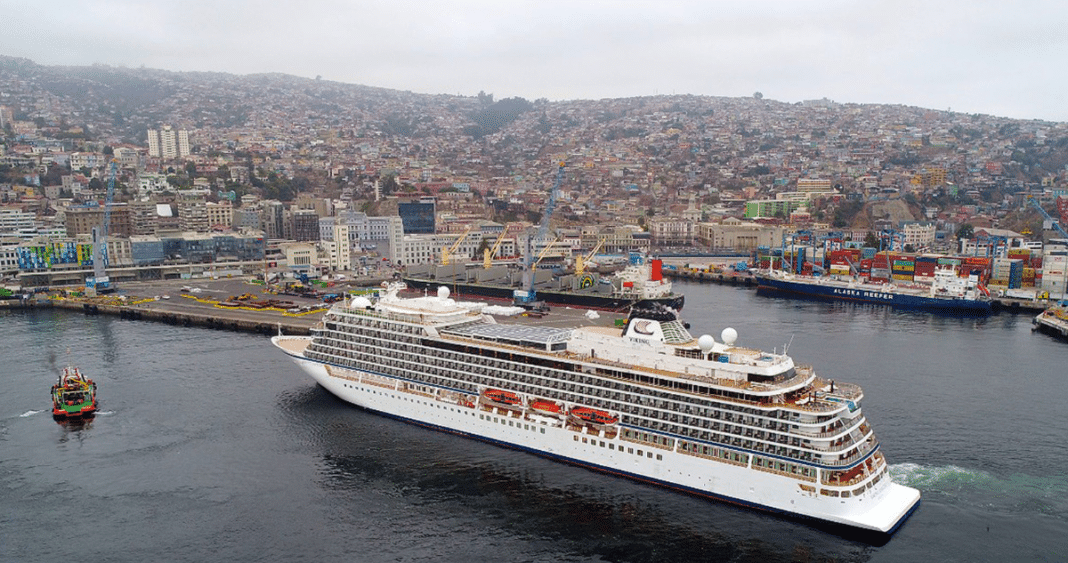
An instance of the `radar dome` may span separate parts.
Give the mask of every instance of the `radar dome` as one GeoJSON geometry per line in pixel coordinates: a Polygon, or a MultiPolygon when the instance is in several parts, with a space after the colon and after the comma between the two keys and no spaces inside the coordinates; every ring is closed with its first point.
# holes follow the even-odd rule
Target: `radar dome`
{"type": "Polygon", "coordinates": [[[437,293],[438,298],[442,300],[448,299],[450,295],[450,291],[448,287],[444,286],[439,286],[437,293]]]}
{"type": "Polygon", "coordinates": [[[703,354],[707,355],[713,347],[715,342],[713,336],[706,334],[699,337],[698,341],[698,345],[701,350],[703,354]]]}
{"type": "Polygon", "coordinates": [[[730,327],[728,327],[722,330],[721,337],[722,341],[729,346],[732,346],[736,342],[738,335],[737,331],[730,327]]]}
{"type": "Polygon", "coordinates": [[[352,307],[360,309],[366,309],[371,308],[372,304],[369,299],[363,296],[358,296],[353,299],[352,303],[352,307]]]}

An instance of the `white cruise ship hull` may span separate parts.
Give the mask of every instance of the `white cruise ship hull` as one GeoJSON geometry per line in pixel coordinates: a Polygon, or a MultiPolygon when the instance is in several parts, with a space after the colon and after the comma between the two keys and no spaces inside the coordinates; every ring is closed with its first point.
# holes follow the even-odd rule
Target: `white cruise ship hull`
{"type": "Polygon", "coordinates": [[[550,416],[524,415],[509,409],[478,404],[466,405],[445,400],[434,394],[418,394],[402,390],[401,381],[386,376],[338,367],[307,359],[294,345],[311,337],[276,336],[271,341],[284,351],[317,382],[334,395],[352,404],[396,418],[514,448],[526,450],[547,457],[732,503],[877,534],[891,535],[919,504],[919,491],[892,483],[884,473],[881,482],[848,499],[832,498],[803,490],[795,476],[781,475],[738,464],[703,458],[666,448],[646,445],[623,440],[617,432],[609,437],[587,425],[581,433],[550,416]]]}

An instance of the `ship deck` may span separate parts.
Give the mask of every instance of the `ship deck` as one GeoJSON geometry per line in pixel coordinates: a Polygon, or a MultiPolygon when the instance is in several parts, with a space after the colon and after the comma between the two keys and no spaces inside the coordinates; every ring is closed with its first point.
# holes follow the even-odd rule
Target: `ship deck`
{"type": "Polygon", "coordinates": [[[291,354],[298,355],[303,355],[304,352],[311,343],[311,339],[304,337],[281,337],[275,339],[276,345],[291,354]]]}

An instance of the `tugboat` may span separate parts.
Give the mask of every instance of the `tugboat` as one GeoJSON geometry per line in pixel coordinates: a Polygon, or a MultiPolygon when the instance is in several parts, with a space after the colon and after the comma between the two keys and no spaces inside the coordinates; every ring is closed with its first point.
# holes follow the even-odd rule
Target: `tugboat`
{"type": "Polygon", "coordinates": [[[97,410],[96,393],[97,386],[94,381],[85,377],[76,367],[68,366],[63,369],[57,383],[53,385],[51,391],[53,406],[53,417],[60,420],[69,419],[85,418],[93,416],[97,410]]]}

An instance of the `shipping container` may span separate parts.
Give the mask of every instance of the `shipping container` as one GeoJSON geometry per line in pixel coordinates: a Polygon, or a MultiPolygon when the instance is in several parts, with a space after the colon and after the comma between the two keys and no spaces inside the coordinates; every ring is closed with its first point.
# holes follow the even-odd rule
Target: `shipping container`
{"type": "Polygon", "coordinates": [[[920,274],[925,275],[933,275],[938,268],[937,262],[933,261],[919,261],[915,264],[914,273],[918,275],[920,274]]]}

